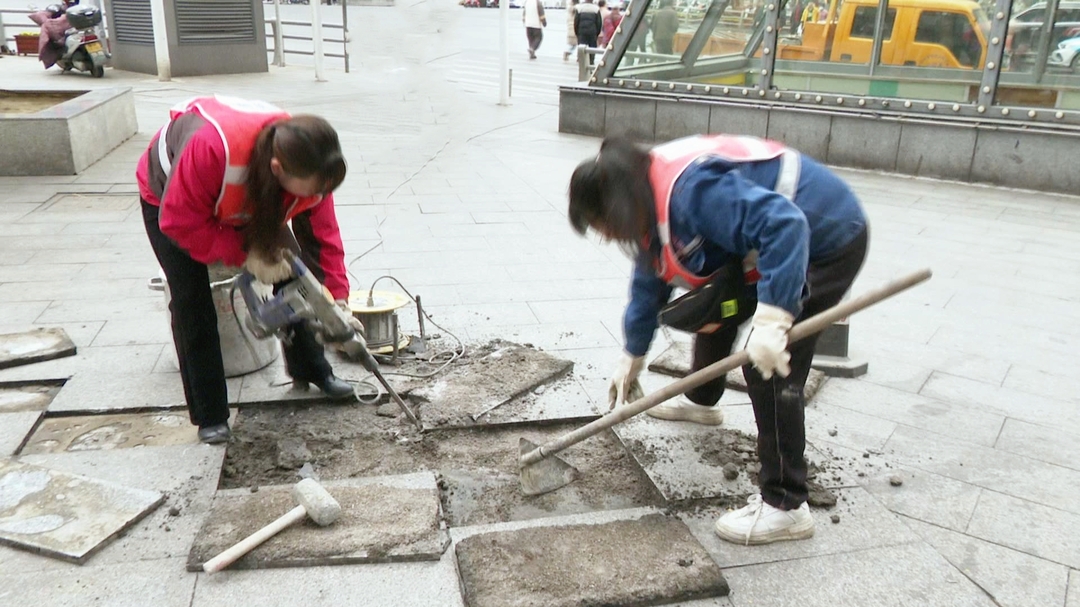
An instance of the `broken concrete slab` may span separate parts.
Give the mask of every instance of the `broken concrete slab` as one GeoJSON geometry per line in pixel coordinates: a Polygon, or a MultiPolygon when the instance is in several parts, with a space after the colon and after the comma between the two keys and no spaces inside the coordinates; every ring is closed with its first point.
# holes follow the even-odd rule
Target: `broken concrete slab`
{"type": "Polygon", "coordinates": [[[408,391],[409,397],[423,402],[425,428],[468,427],[498,418],[495,412],[513,399],[562,377],[572,369],[574,363],[533,348],[499,340],[494,340],[471,350],[448,371],[408,391]]]}
{"type": "MultiPolygon", "coordinates": [[[[690,344],[676,342],[671,345],[649,363],[648,370],[653,372],[678,378],[684,377],[690,374],[692,354],[690,344]]],[[[804,391],[804,398],[808,403],[814,397],[828,378],[826,374],[816,369],[810,369],[804,391]]],[[[746,393],[747,385],[742,369],[738,368],[727,374],[726,387],[746,393]]]]}
{"type": "MultiPolygon", "coordinates": [[[[341,519],[324,528],[308,520],[286,529],[250,552],[230,567],[235,569],[246,568],[290,567],[430,560],[439,560],[449,543],[449,537],[445,529],[440,529],[440,502],[434,473],[424,472],[409,475],[348,479],[321,483],[342,507],[341,519]]],[[[196,537],[188,559],[188,571],[201,571],[202,564],[290,510],[296,505],[291,494],[292,485],[263,486],[256,492],[246,489],[219,491],[204,525],[196,537]]]]}
{"type": "Polygon", "coordinates": [[[652,605],[728,595],[729,589],[721,570],[678,518],[653,513],[635,520],[616,521],[602,524],[531,528],[474,535],[457,543],[455,549],[466,604],[470,607],[491,607],[513,604],[522,607],[555,607],[585,605],[652,605]]]}
{"type": "Polygon", "coordinates": [[[159,411],[146,413],[60,417],[54,417],[45,419],[21,452],[22,455],[71,451],[106,450],[139,447],[192,444],[198,439],[186,411],[159,411]]]}
{"type": "Polygon", "coordinates": [[[0,334],[0,369],[50,360],[74,355],[77,348],[62,328],[42,328],[20,333],[0,334]]]}
{"type": "Polygon", "coordinates": [[[43,414],[43,411],[24,411],[12,413],[0,413],[0,459],[17,453],[23,445],[43,414]]]}
{"type": "MultiPolygon", "coordinates": [[[[203,523],[217,488],[225,449],[196,443],[186,445],[56,453],[20,456],[21,461],[65,472],[84,475],[130,487],[156,491],[166,495],[166,501],[149,515],[134,524],[93,556],[92,565],[146,561],[180,557],[186,559],[193,539],[203,523]]],[[[43,567],[41,562],[61,564],[57,561],[37,557],[28,553],[11,550],[5,555],[0,553],[0,570],[11,571],[31,570],[43,567]]]]}
{"type": "Polygon", "coordinates": [[[81,564],[107,542],[153,510],[165,499],[159,492],[130,488],[99,480],[14,461],[7,461],[0,466],[0,543],[81,564]]]}
{"type": "Polygon", "coordinates": [[[9,382],[11,383],[0,383],[0,413],[31,411],[44,411],[59,391],[61,386],[57,383],[9,382]]]}
{"type": "Polygon", "coordinates": [[[484,414],[476,416],[465,411],[450,409],[439,409],[433,404],[423,405],[421,418],[427,429],[481,426],[493,426],[512,424],[552,422],[585,424],[597,418],[592,402],[578,381],[571,376],[565,376],[550,383],[542,384],[506,402],[484,414]]]}

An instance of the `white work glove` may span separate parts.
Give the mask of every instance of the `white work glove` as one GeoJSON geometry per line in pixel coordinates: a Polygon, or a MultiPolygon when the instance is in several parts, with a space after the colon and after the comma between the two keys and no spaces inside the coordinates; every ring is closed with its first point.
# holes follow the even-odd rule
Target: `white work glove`
{"type": "Polygon", "coordinates": [[[285,260],[283,255],[279,253],[275,261],[270,260],[257,253],[251,252],[244,263],[244,269],[251,273],[260,282],[269,285],[273,285],[292,277],[293,271],[291,264],[285,260]]]}
{"type": "Polygon", "coordinates": [[[644,357],[636,357],[624,352],[621,357],[609,385],[609,409],[630,402],[640,399],[644,396],[638,377],[644,366],[644,357]]]}
{"type": "Polygon", "coordinates": [[[347,316],[349,324],[357,333],[360,338],[364,339],[366,335],[364,327],[360,320],[355,317],[347,300],[345,299],[339,299],[334,302],[347,316]]]}
{"type": "Polygon", "coordinates": [[[788,343],[787,331],[792,327],[794,317],[784,309],[758,302],[752,322],[752,329],[745,348],[755,369],[768,381],[775,373],[781,377],[787,377],[790,373],[790,353],[786,350],[788,343]]]}

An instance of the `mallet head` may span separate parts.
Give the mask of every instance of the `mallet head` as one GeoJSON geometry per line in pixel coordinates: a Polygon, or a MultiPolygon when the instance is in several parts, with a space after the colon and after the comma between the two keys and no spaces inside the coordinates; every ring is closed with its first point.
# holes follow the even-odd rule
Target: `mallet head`
{"type": "Polygon", "coordinates": [[[333,523],[341,516],[341,506],[318,482],[310,478],[302,480],[293,487],[292,492],[294,498],[298,504],[304,507],[309,517],[320,526],[325,526],[333,523]]]}

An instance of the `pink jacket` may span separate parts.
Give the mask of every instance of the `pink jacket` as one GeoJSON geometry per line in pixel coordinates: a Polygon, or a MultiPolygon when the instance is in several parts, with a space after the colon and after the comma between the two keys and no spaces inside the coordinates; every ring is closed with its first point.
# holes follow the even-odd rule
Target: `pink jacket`
{"type": "MultiPolygon", "coordinates": [[[[156,135],[140,159],[136,172],[140,195],[147,203],[160,207],[159,224],[161,231],[198,262],[208,264],[220,261],[230,266],[241,267],[247,256],[243,246],[243,234],[234,227],[220,223],[215,217],[214,210],[225,171],[225,148],[220,136],[211,124],[206,124],[194,133],[174,159],[164,196],[160,200],[154,193],[149,176],[150,149],[158,144],[156,135]]],[[[324,283],[335,299],[348,299],[349,287],[344,260],[344,251],[333,203],[333,194],[328,194],[321,203],[297,217],[294,221],[306,215],[309,220],[316,256],[324,276],[324,283]]]]}

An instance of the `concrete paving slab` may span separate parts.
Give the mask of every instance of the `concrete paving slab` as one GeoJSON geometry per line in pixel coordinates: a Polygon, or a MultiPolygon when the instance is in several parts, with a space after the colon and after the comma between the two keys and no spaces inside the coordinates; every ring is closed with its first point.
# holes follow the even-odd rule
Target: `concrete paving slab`
{"type": "Polygon", "coordinates": [[[969,535],[1012,548],[1028,554],[1076,568],[1080,567],[1080,515],[990,491],[984,490],[967,529],[969,535]],[[1017,513],[1023,513],[1023,525],[1016,524],[1017,513]]]}
{"type": "Polygon", "coordinates": [[[52,417],[44,420],[22,450],[20,455],[97,450],[105,450],[192,444],[197,442],[197,435],[186,411],[161,411],[151,413],[52,417]]]}
{"type": "Polygon", "coordinates": [[[260,607],[336,607],[360,604],[373,607],[463,607],[452,553],[447,552],[439,562],[382,563],[344,569],[335,567],[310,567],[275,570],[271,573],[257,570],[226,570],[212,576],[200,574],[193,595],[184,597],[191,600],[190,607],[233,607],[251,602],[255,596],[260,607]],[[268,579],[271,575],[273,591],[268,591],[268,579]]]}
{"type": "Polygon", "coordinates": [[[927,472],[892,468],[875,471],[858,479],[861,485],[891,511],[916,520],[961,532],[967,528],[983,490],[979,487],[927,472]],[[900,487],[893,486],[889,480],[894,476],[898,476],[904,481],[900,487]]]}
{"type": "Polygon", "coordinates": [[[1000,436],[994,446],[997,449],[1029,457],[1075,470],[1080,470],[1080,434],[1042,425],[1038,425],[1010,418],[1006,420],[1000,436]]]}
{"type": "Polygon", "coordinates": [[[42,328],[22,333],[6,334],[0,334],[0,369],[29,364],[75,355],[76,351],[76,346],[62,329],[52,328],[42,328]]]}
{"type": "Polygon", "coordinates": [[[196,583],[196,577],[184,572],[182,559],[161,559],[103,566],[93,565],[77,568],[71,565],[60,568],[41,571],[0,574],[0,604],[27,604],[42,607],[65,607],[76,604],[95,603],[112,607],[143,607],[147,605],[158,607],[189,607],[196,583]]]}
{"type": "Polygon", "coordinates": [[[935,372],[919,394],[942,401],[960,404],[1037,424],[1047,424],[1062,430],[1080,433],[1080,410],[1072,402],[1058,400],[1045,396],[1019,390],[979,382],[935,372]]]}
{"type": "MultiPolygon", "coordinates": [[[[435,476],[431,471],[409,475],[326,481],[321,483],[342,507],[341,518],[325,528],[309,520],[296,524],[263,543],[231,566],[235,569],[248,568],[290,567],[428,560],[439,560],[450,541],[445,529],[440,528],[440,502],[435,476]]],[[[296,505],[291,493],[292,485],[264,486],[256,492],[246,489],[219,491],[204,525],[196,537],[187,563],[188,571],[201,571],[202,564],[290,510],[296,505]]]]}
{"type": "Polygon", "coordinates": [[[15,382],[7,384],[0,383],[0,413],[5,413],[31,411],[44,411],[60,389],[60,385],[48,383],[34,383],[15,382]]]}
{"type": "Polygon", "coordinates": [[[1011,607],[1039,607],[1064,604],[1067,590],[1069,571],[1067,567],[1034,557],[1024,553],[931,525],[908,519],[907,524],[956,568],[980,587],[1000,605],[1007,605],[1011,607]],[[1021,585],[1016,580],[1024,580],[1021,585]]]}
{"type": "Polygon", "coordinates": [[[0,458],[5,458],[17,453],[44,413],[40,411],[27,411],[8,413],[0,413],[0,458]]]}
{"type": "MultiPolygon", "coordinates": [[[[745,546],[724,541],[717,536],[714,529],[716,520],[730,509],[710,505],[694,508],[678,514],[717,563],[723,568],[824,556],[851,552],[918,541],[918,537],[871,495],[861,488],[836,489],[837,506],[829,510],[812,509],[811,514],[815,521],[815,536],[805,541],[781,542],[760,546],[745,546]],[[833,524],[830,518],[835,515],[840,517],[839,523],[833,524]]],[[[734,505],[740,508],[746,503],[734,505]]]]}
{"type": "Polygon", "coordinates": [[[49,413],[80,414],[110,412],[129,412],[181,408],[185,406],[182,382],[178,374],[151,373],[124,375],[78,372],[66,382],[49,407],[49,413]]]}
{"type": "MultiPolygon", "coordinates": [[[[160,492],[166,496],[165,503],[148,516],[133,525],[94,556],[91,562],[95,565],[186,557],[190,549],[192,540],[203,523],[217,488],[225,450],[219,446],[192,444],[180,446],[71,452],[21,456],[22,461],[74,474],[86,475],[131,487],[160,492]]],[[[60,562],[13,550],[6,554],[0,554],[0,569],[7,571],[39,570],[54,563],[66,567],[60,562]]]]}
{"type": "MultiPolygon", "coordinates": [[[[861,451],[872,449],[880,450],[895,430],[897,423],[849,409],[832,405],[819,401],[807,407],[805,413],[805,423],[807,439],[813,441],[823,440],[861,451]]],[[[839,382],[835,382],[824,388],[822,394],[826,393],[839,382]]]]}
{"type": "Polygon", "coordinates": [[[451,427],[466,427],[485,423],[499,408],[513,399],[559,379],[572,369],[573,363],[532,348],[508,342],[495,341],[468,351],[465,357],[446,372],[409,391],[409,397],[424,402],[422,418],[426,428],[451,427]]]}
{"type": "Polygon", "coordinates": [[[873,605],[877,607],[897,607],[913,605],[948,605],[952,607],[996,607],[994,602],[980,589],[952,566],[930,546],[922,542],[810,558],[724,569],[731,586],[733,602],[739,607],[833,607],[837,605],[873,605]]]}
{"type": "Polygon", "coordinates": [[[724,596],[729,592],[724,576],[682,521],[674,517],[652,514],[640,518],[594,525],[576,525],[551,528],[540,527],[475,535],[456,543],[455,550],[466,604],[473,607],[513,604],[524,606],[550,607],[590,604],[618,604],[657,605],[679,600],[724,596]]]}
{"type": "Polygon", "coordinates": [[[1053,507],[1062,508],[1080,516],[1080,506],[1075,500],[1074,483],[1080,483],[1080,472],[995,449],[990,449],[967,443],[955,443],[943,438],[927,436],[924,431],[904,426],[899,426],[884,448],[885,455],[903,467],[934,473],[981,487],[1053,507]]]}
{"type": "Polygon", "coordinates": [[[3,499],[0,503],[0,542],[19,548],[82,564],[106,542],[160,505],[164,498],[160,493],[129,488],[83,476],[69,474],[11,460],[0,466],[0,487],[4,488],[3,499]]]}
{"type": "Polygon", "coordinates": [[[1074,569],[1070,571],[1070,576],[1068,594],[1065,607],[1080,607],[1080,570],[1074,569]]]}

